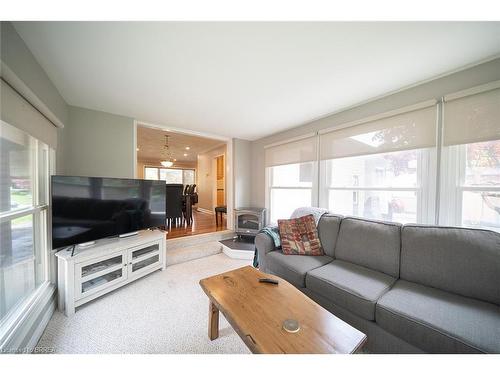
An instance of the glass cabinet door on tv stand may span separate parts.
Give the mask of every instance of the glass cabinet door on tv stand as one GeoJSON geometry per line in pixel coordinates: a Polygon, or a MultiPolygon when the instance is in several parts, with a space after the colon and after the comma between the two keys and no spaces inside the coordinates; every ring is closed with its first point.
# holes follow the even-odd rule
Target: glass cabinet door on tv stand
{"type": "Polygon", "coordinates": [[[160,254],[160,248],[158,243],[143,246],[139,246],[128,250],[128,277],[133,278],[140,275],[149,270],[158,266],[161,261],[160,254]]]}
{"type": "Polygon", "coordinates": [[[116,253],[114,254],[106,255],[97,259],[76,264],[75,267],[76,274],[75,275],[76,280],[75,287],[76,287],[75,294],[78,298],[82,298],[99,291],[124,280],[127,276],[127,264],[122,253],[116,253]]]}

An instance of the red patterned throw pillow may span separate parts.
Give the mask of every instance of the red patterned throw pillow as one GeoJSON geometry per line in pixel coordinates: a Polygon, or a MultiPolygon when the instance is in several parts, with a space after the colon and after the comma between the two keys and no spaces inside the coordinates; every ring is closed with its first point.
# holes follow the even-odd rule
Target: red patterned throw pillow
{"type": "Polygon", "coordinates": [[[302,217],[286,220],[278,220],[278,225],[280,234],[282,249],[283,253],[287,255],[308,255],[317,256],[324,255],[324,253],[319,237],[315,221],[313,215],[307,215],[302,217]]]}

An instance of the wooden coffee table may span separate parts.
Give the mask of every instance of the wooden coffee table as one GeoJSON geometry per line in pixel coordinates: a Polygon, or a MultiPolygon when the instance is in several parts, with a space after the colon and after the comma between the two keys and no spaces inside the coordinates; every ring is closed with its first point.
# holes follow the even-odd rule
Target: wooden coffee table
{"type": "Polygon", "coordinates": [[[363,333],[336,317],[286,281],[273,275],[269,275],[249,266],[200,280],[200,285],[209,298],[209,316],[208,333],[211,340],[218,338],[219,312],[220,310],[250,350],[254,353],[354,353],[362,348],[367,338],[363,333]],[[295,333],[286,332],[282,326],[285,319],[296,319],[300,325],[299,331],[295,333]],[[259,283],[259,278],[267,277],[279,280],[279,285],[259,283]]]}

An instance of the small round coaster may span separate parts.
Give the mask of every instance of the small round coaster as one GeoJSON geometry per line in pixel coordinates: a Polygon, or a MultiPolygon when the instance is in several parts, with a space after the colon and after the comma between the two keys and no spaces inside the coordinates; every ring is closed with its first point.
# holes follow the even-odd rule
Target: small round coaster
{"type": "Polygon", "coordinates": [[[284,321],[282,326],[284,330],[290,333],[295,333],[299,331],[300,330],[300,326],[298,321],[293,319],[288,319],[284,321]]]}

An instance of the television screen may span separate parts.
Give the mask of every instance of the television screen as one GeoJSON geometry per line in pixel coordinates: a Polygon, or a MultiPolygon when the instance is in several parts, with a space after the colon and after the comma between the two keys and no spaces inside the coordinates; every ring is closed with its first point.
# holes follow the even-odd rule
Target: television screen
{"type": "Polygon", "coordinates": [[[136,231],[164,225],[165,221],[165,204],[166,186],[164,181],[91,177],[63,176],[52,176],[51,181],[52,211],[52,245],[54,249],[136,231]]]}

